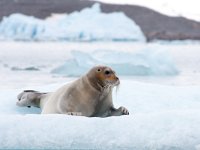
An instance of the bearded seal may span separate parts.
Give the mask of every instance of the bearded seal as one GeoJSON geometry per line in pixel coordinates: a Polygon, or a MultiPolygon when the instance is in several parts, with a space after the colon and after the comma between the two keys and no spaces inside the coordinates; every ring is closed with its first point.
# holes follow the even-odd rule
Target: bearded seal
{"type": "Polygon", "coordinates": [[[31,90],[26,90],[18,95],[18,100],[17,105],[20,106],[32,107],[30,106],[40,107],[42,110],[41,114],[61,114],[76,115],[80,115],[90,117],[107,117],[112,116],[129,115],[128,110],[124,107],[119,107],[118,109],[114,108],[112,97],[112,92],[114,87],[119,85],[120,81],[113,70],[109,67],[105,66],[96,66],[91,69],[87,74],[76,80],[71,83],[65,85],[54,92],[50,93],[42,93],[37,91],[31,90]]]}

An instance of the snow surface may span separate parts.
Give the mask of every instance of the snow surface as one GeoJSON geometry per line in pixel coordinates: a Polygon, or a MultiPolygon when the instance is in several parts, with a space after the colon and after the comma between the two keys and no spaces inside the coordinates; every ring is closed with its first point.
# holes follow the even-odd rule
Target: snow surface
{"type": "Polygon", "coordinates": [[[30,16],[26,16],[21,14],[13,14],[8,17],[4,17],[0,24],[0,39],[5,40],[5,39],[24,40],[42,40],[46,41],[51,40],[61,41],[59,40],[82,41],[107,40],[112,40],[117,41],[122,40],[145,41],[145,37],[140,28],[136,23],[129,18],[122,12],[118,12],[106,14],[101,12],[100,4],[96,3],[90,8],[86,8],[78,12],[74,12],[70,14],[66,14],[61,17],[57,17],[49,18],[45,20],[38,19],[30,16]]]}
{"type": "Polygon", "coordinates": [[[176,75],[178,74],[178,70],[175,65],[175,64],[170,56],[167,52],[158,50],[150,49],[146,49],[142,50],[139,50],[141,51],[135,53],[118,51],[98,50],[89,53],[85,52],[77,51],[72,51],[71,54],[72,55],[64,64],[57,68],[52,71],[52,72],[69,76],[80,76],[85,73],[92,67],[100,64],[109,66],[114,69],[117,73],[119,75],[127,76],[136,75],[145,76],[152,75],[176,75]]]}
{"type": "MultiPolygon", "coordinates": [[[[61,115],[34,115],[29,113],[39,113],[39,109],[29,108],[23,108],[15,106],[16,96],[21,90],[2,90],[0,93],[1,100],[0,107],[0,141],[1,149],[17,149],[21,148],[30,149],[109,149],[173,149],[198,150],[200,143],[200,109],[200,86],[192,86],[182,87],[151,84],[138,82],[131,80],[123,79],[121,83],[120,89],[117,94],[114,91],[114,103],[116,107],[123,105],[129,109],[131,115],[127,116],[104,118],[92,118],[61,115]]],[[[42,91],[52,91],[62,85],[59,84],[55,85],[50,85],[43,87],[34,87],[34,89],[42,91]]]]}

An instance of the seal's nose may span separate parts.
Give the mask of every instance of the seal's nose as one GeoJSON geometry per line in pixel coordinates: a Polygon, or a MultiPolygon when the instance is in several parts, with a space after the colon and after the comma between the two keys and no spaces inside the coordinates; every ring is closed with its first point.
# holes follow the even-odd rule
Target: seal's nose
{"type": "Polygon", "coordinates": [[[119,85],[120,83],[120,81],[118,77],[116,77],[116,85],[119,85]]]}

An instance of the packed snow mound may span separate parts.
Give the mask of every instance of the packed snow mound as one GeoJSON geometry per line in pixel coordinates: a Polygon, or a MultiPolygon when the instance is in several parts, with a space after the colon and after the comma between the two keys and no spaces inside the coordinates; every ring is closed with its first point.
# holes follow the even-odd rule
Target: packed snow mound
{"type": "Polygon", "coordinates": [[[78,51],[72,51],[71,53],[71,57],[62,65],[52,70],[52,73],[60,74],[68,76],[80,76],[84,74],[91,68],[96,65],[105,65],[109,66],[115,70],[118,75],[129,76],[135,75],[150,76],[174,75],[178,75],[178,70],[175,65],[175,64],[170,56],[164,51],[154,50],[149,49],[145,49],[135,53],[119,51],[115,51],[97,50],[90,53],[78,51]]]}
{"type": "Polygon", "coordinates": [[[4,17],[0,25],[0,38],[3,39],[26,40],[75,40],[79,41],[108,40],[128,40],[141,41],[145,41],[145,37],[140,28],[136,23],[127,17],[124,13],[120,12],[111,13],[107,14],[101,12],[100,4],[96,3],[90,8],[86,8],[79,12],[74,12],[68,15],[66,14],[61,17],[48,19],[44,20],[38,19],[30,16],[26,16],[21,14],[13,14],[8,17],[4,17]]]}
{"type": "MultiPolygon", "coordinates": [[[[145,149],[186,150],[197,150],[200,146],[200,130],[199,126],[200,122],[200,98],[200,86],[184,86],[180,87],[176,86],[167,86],[152,84],[141,83],[130,80],[121,80],[121,85],[117,95],[113,92],[113,99],[115,107],[124,106],[128,108],[130,115],[126,116],[102,118],[90,118],[78,116],[56,115],[47,115],[29,114],[32,113],[40,113],[39,109],[35,108],[23,108],[15,106],[16,96],[22,90],[1,90],[0,95],[1,99],[0,108],[0,149],[84,149],[127,149],[136,150],[140,149],[145,150],[145,149]]],[[[53,91],[63,85],[49,85],[45,87],[36,87],[32,89],[40,91],[53,91]]]]}

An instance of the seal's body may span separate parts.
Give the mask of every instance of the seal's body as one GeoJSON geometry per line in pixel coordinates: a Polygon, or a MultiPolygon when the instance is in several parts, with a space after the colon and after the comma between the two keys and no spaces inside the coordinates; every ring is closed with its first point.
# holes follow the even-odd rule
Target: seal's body
{"type": "Polygon", "coordinates": [[[112,97],[112,93],[113,87],[119,85],[120,82],[114,71],[110,68],[105,66],[98,66],[93,68],[84,76],[73,82],[63,86],[56,91],[51,93],[41,93],[36,91],[28,90],[23,92],[18,95],[18,99],[17,106],[34,106],[42,108],[42,114],[60,114],[77,115],[81,115],[89,117],[104,117],[111,116],[128,115],[129,113],[127,109],[123,107],[118,108],[120,109],[115,109],[113,105],[112,97]]]}

